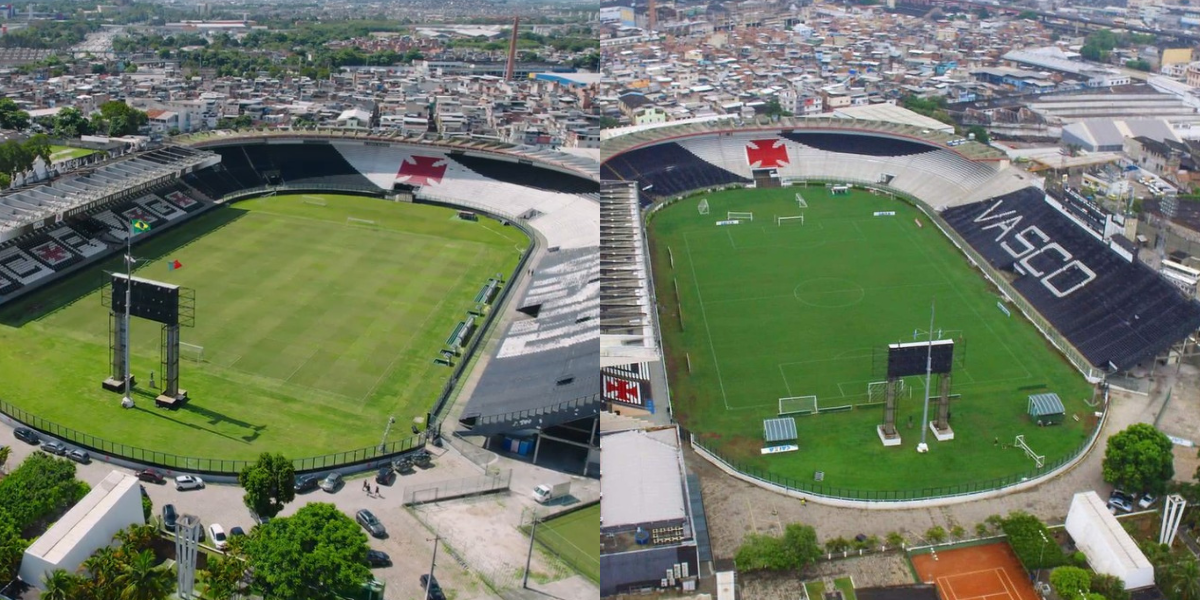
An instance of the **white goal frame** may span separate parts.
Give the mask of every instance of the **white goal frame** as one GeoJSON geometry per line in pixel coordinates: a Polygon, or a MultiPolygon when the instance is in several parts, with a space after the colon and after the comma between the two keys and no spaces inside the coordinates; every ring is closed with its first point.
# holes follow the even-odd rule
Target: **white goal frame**
{"type": "Polygon", "coordinates": [[[320,206],[322,207],[327,206],[327,202],[323,199],[316,197],[307,195],[303,197],[303,203],[309,205],[320,206]]]}
{"type": "Polygon", "coordinates": [[[803,197],[801,193],[798,192],[794,195],[799,208],[807,208],[808,206],[807,202],[803,197]]]}
{"type": "Polygon", "coordinates": [[[204,361],[204,347],[200,345],[179,342],[180,358],[190,360],[197,363],[200,363],[204,361]]]}
{"type": "Polygon", "coordinates": [[[753,212],[749,212],[727,211],[727,220],[744,220],[753,221],[753,212]]]}
{"type": "Polygon", "coordinates": [[[710,208],[707,197],[699,201],[698,207],[698,211],[700,215],[706,215],[710,213],[710,208]]]}
{"type": "Polygon", "coordinates": [[[792,216],[776,216],[776,225],[779,226],[783,225],[786,223],[795,223],[798,219],[799,225],[804,225],[805,221],[804,215],[796,215],[792,216]]]}
{"type": "Polygon", "coordinates": [[[800,396],[779,398],[779,416],[784,416],[794,414],[817,414],[819,411],[817,395],[810,395],[808,396],[800,396]]]}
{"type": "Polygon", "coordinates": [[[373,227],[377,225],[376,221],[368,219],[364,219],[355,217],[346,217],[346,225],[365,226],[373,227]]]}
{"type": "Polygon", "coordinates": [[[1017,435],[1013,445],[1024,450],[1027,457],[1032,458],[1039,469],[1043,468],[1045,456],[1043,455],[1037,455],[1026,443],[1024,439],[1024,435],[1017,435]]]}

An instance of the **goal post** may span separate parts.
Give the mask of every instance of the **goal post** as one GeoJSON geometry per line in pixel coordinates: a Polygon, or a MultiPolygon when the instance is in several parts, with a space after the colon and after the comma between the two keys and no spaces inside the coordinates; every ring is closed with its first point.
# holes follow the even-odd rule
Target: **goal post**
{"type": "Polygon", "coordinates": [[[816,395],[809,396],[787,397],[779,399],[779,416],[798,414],[803,415],[819,413],[816,395]]]}
{"type": "MultiPolygon", "coordinates": [[[[886,395],[887,381],[878,381],[867,383],[867,395],[869,403],[883,403],[886,399],[886,395]]],[[[906,385],[904,379],[896,379],[896,388],[897,398],[906,392],[906,385]]]]}
{"type": "Polygon", "coordinates": [[[347,217],[346,222],[347,225],[352,225],[373,227],[376,226],[376,221],[374,220],[352,217],[347,217]]]}
{"type": "Polygon", "coordinates": [[[1037,455],[1026,443],[1023,435],[1017,435],[1013,445],[1024,450],[1027,457],[1032,458],[1039,469],[1044,467],[1044,463],[1045,455],[1037,455]]]}
{"type": "Polygon", "coordinates": [[[804,225],[804,215],[795,215],[793,216],[775,216],[776,224],[779,226],[791,224],[797,224],[804,225]]]}
{"type": "Polygon", "coordinates": [[[801,193],[798,192],[794,195],[799,208],[807,208],[808,206],[807,202],[803,197],[801,193]]]}
{"type": "Polygon", "coordinates": [[[727,220],[742,220],[753,221],[753,212],[747,212],[727,211],[727,220]]]}
{"type": "Polygon", "coordinates": [[[323,199],[315,196],[305,195],[303,198],[303,203],[309,205],[318,206],[322,207],[327,206],[327,202],[323,199]]]}
{"type": "Polygon", "coordinates": [[[198,363],[203,362],[204,358],[204,346],[181,342],[179,344],[180,358],[198,363]]]}
{"type": "Polygon", "coordinates": [[[706,215],[710,213],[710,209],[708,199],[704,198],[699,201],[698,207],[698,211],[700,215],[706,215]]]}

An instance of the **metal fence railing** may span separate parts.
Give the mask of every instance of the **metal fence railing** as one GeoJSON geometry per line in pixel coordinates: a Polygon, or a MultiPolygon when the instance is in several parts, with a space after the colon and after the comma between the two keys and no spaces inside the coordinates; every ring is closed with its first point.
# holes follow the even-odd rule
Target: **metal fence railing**
{"type": "Polygon", "coordinates": [[[412,505],[501,491],[508,490],[511,482],[512,470],[508,469],[473,477],[439,481],[409,486],[404,489],[402,505],[412,505]]]}
{"type": "Polygon", "coordinates": [[[266,185],[242,189],[226,194],[221,198],[221,202],[230,202],[271,194],[308,192],[345,193],[360,195],[383,196],[385,191],[376,186],[345,184],[326,184],[314,183],[300,185],[296,184],[266,185]]]}
{"type": "MultiPolygon", "coordinates": [[[[17,407],[6,401],[0,399],[0,412],[29,427],[97,453],[146,465],[171,470],[208,474],[235,476],[255,461],[192,457],[146,449],[103,439],[50,421],[17,407]]],[[[423,433],[389,443],[313,457],[293,459],[293,465],[298,472],[329,469],[384,459],[424,447],[426,437],[423,433]]]]}

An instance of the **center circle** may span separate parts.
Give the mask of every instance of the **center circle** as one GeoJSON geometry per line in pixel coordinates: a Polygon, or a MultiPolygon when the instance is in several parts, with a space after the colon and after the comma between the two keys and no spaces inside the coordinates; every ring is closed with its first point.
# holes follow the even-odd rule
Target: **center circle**
{"type": "Polygon", "coordinates": [[[803,281],[794,288],[793,295],[799,302],[813,307],[832,308],[851,306],[862,301],[865,296],[865,289],[857,283],[846,279],[834,278],[817,278],[803,281]]]}

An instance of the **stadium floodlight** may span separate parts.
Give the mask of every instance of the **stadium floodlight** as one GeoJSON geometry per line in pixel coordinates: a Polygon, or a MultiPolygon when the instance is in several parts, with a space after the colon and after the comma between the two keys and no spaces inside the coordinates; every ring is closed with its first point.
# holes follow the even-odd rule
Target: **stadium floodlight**
{"type": "Polygon", "coordinates": [[[928,414],[930,394],[930,388],[932,376],[932,359],[935,311],[935,300],[931,300],[931,317],[929,330],[926,332],[929,337],[929,343],[927,347],[927,362],[925,388],[923,407],[923,415],[920,428],[921,432],[921,438],[917,448],[918,453],[923,453],[928,451],[928,446],[926,442],[926,432],[928,420],[928,414]]]}

